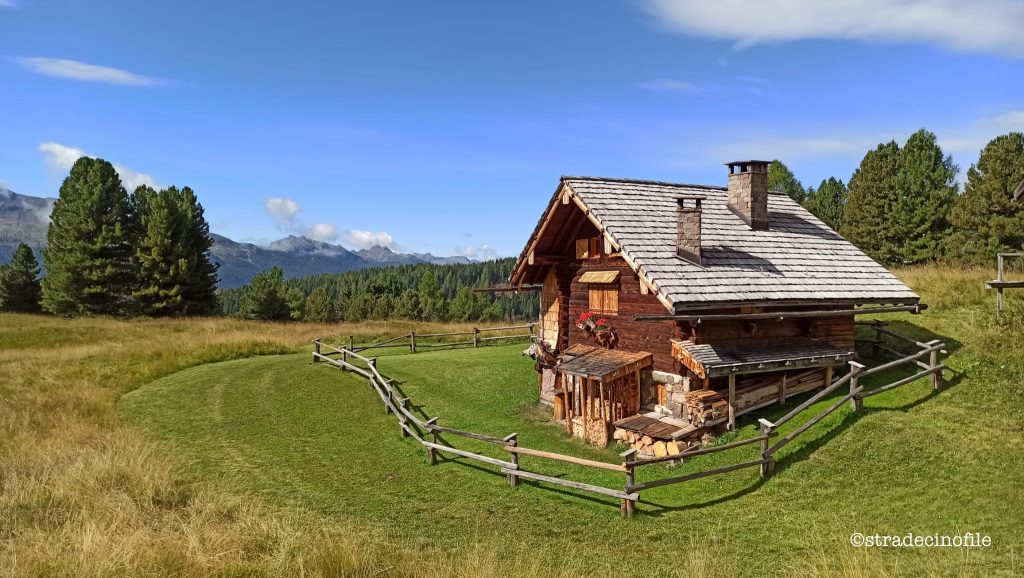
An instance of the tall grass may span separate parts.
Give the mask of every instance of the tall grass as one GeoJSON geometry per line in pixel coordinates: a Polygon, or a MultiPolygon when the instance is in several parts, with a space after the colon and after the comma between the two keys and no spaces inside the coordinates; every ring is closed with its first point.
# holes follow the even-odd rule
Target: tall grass
{"type": "Polygon", "coordinates": [[[119,395],[157,377],[193,365],[255,355],[290,352],[308,347],[309,340],[316,336],[337,340],[351,334],[364,341],[410,331],[441,332],[467,329],[462,325],[389,322],[348,325],[269,324],[225,319],[154,320],[60,319],[40,316],[2,315],[0,319],[0,552],[0,575],[92,576],[137,575],[205,576],[212,574],[232,575],[379,576],[497,575],[498,569],[520,561],[517,574],[540,575],[529,555],[520,556],[500,542],[457,554],[419,551],[343,521],[322,518],[299,509],[277,510],[253,500],[227,495],[211,485],[189,481],[170,450],[160,450],[117,420],[115,403],[119,395]]]}

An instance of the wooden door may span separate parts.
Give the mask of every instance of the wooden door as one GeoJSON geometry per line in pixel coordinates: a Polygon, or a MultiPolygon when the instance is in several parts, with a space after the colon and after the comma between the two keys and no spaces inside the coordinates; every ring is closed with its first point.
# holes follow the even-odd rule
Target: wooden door
{"type": "Polygon", "coordinates": [[[559,312],[558,284],[555,274],[555,268],[551,266],[544,281],[541,294],[541,337],[553,351],[558,348],[559,312]]]}

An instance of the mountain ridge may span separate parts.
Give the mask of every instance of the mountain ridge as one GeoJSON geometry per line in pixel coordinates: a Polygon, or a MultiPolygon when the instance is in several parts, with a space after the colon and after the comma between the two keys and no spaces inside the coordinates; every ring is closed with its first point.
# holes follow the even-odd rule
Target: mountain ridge
{"type": "MultiPolygon", "coordinates": [[[[338,245],[301,236],[289,235],[263,246],[234,240],[222,235],[211,233],[214,243],[211,249],[211,259],[218,264],[219,288],[228,289],[246,284],[256,273],[274,266],[281,267],[287,278],[303,277],[308,275],[341,273],[349,270],[423,263],[444,264],[468,263],[472,261],[464,256],[437,257],[429,253],[400,253],[379,245],[354,251],[338,245]]],[[[18,244],[23,241],[32,248],[41,262],[41,252],[46,243],[50,212],[56,199],[17,194],[0,184],[0,264],[8,262],[18,244]]]]}

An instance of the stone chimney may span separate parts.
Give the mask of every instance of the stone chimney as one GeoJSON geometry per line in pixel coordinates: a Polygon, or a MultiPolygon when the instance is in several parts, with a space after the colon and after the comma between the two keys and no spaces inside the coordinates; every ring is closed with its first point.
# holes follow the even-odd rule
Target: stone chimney
{"type": "Polygon", "coordinates": [[[729,196],[728,207],[754,230],[767,230],[769,226],[767,173],[768,161],[749,160],[725,163],[729,168],[728,192],[729,196]]]}
{"type": "Polygon", "coordinates": [[[702,266],[701,247],[701,226],[702,202],[707,197],[702,194],[685,194],[676,196],[677,204],[677,255],[697,265],[702,266]]]}

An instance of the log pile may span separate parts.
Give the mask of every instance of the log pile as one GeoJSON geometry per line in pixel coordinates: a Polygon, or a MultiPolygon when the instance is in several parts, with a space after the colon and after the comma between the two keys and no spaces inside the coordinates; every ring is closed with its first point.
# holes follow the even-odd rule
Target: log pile
{"type": "Polygon", "coordinates": [[[616,428],[613,434],[613,439],[625,444],[638,451],[638,457],[662,457],[678,454],[697,444],[696,442],[690,442],[679,440],[674,441],[658,440],[644,434],[620,428],[616,428]]]}
{"type": "MultiPolygon", "coordinates": [[[[737,379],[735,405],[737,411],[763,404],[779,397],[782,383],[782,376],[778,374],[762,374],[737,379]]],[[[690,422],[699,425],[728,416],[728,390],[707,390],[688,391],[684,396],[690,422]]],[[[788,374],[786,378],[785,394],[787,398],[825,385],[825,368],[817,368],[810,370],[788,374]]]]}

